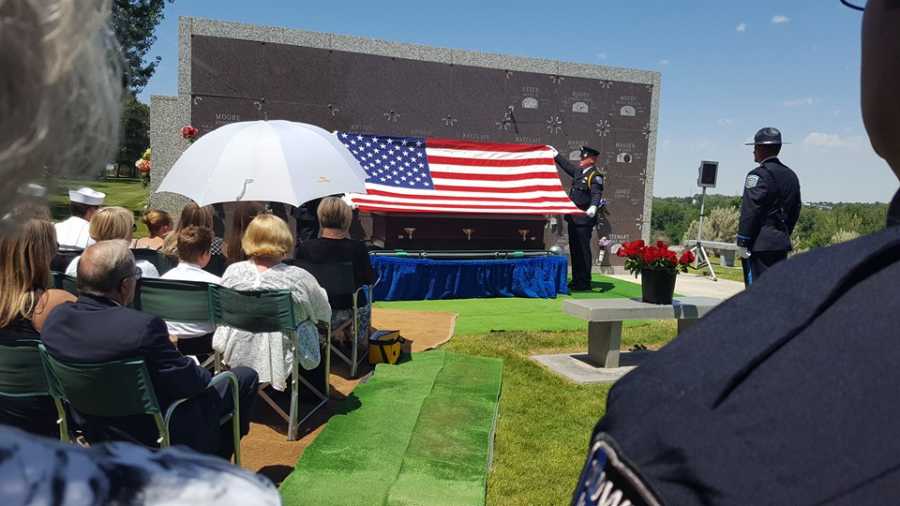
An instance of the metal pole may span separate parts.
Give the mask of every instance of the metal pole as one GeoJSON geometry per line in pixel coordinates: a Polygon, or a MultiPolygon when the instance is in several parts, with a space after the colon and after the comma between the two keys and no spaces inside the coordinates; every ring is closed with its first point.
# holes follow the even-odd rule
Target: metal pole
{"type": "Polygon", "coordinates": [[[702,236],[702,229],[704,218],[705,203],[705,199],[707,188],[703,187],[702,189],[700,214],[697,241],[699,246],[701,244],[702,236]]]}
{"type": "Polygon", "coordinates": [[[702,244],[702,231],[705,209],[705,198],[707,189],[704,185],[702,189],[700,215],[698,233],[696,245],[697,257],[697,268],[707,267],[710,272],[710,276],[713,281],[718,281],[718,278],[710,261],[708,254],[702,244]]]}

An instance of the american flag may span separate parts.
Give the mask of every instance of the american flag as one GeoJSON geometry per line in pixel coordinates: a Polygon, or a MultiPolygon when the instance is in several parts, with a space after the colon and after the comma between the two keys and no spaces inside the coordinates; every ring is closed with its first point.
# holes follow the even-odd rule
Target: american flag
{"type": "Polygon", "coordinates": [[[570,214],[581,213],[564,192],[553,159],[555,152],[550,146],[541,145],[504,144],[445,139],[372,135],[338,131],[338,137],[360,163],[367,174],[366,186],[367,194],[352,194],[351,199],[362,211],[377,212],[433,213],[553,214],[570,214]]]}

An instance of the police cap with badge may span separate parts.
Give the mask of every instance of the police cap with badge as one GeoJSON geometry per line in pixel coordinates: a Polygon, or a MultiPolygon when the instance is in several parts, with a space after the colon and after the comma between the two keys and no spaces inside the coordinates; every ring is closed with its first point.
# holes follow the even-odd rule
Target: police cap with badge
{"type": "Polygon", "coordinates": [[[580,157],[582,160],[589,157],[597,157],[601,154],[599,151],[589,146],[583,145],[580,150],[580,157]]]}

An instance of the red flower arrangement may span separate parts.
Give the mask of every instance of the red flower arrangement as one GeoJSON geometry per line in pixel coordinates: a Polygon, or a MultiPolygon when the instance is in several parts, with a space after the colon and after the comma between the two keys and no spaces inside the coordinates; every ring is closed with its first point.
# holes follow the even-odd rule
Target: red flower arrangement
{"type": "Polygon", "coordinates": [[[198,129],[190,125],[187,125],[181,128],[181,136],[190,142],[193,142],[197,137],[199,133],[198,129]]]}
{"type": "Polygon", "coordinates": [[[622,244],[616,253],[617,256],[626,258],[624,268],[636,276],[646,269],[653,270],[666,270],[672,272],[686,272],[689,265],[696,259],[692,251],[686,249],[679,258],[676,252],[672,251],[665,242],[659,241],[654,245],[646,245],[642,239],[622,244]]]}

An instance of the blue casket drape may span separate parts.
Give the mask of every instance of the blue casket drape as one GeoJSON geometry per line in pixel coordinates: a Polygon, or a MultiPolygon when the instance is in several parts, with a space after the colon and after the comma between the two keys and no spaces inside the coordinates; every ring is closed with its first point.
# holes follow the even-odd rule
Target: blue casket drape
{"type": "Polygon", "coordinates": [[[567,294],[567,258],[563,256],[553,256],[507,259],[490,259],[440,260],[404,257],[371,256],[372,264],[381,281],[374,287],[374,298],[381,301],[402,300],[426,300],[464,298],[505,297],[554,298],[560,293],[567,294]]]}

